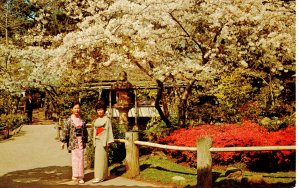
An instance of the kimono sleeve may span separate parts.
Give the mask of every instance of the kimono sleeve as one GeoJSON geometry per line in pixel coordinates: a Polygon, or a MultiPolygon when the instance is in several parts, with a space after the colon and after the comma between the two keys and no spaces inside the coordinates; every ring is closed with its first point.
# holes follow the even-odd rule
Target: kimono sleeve
{"type": "Polygon", "coordinates": [[[61,142],[68,143],[70,134],[70,122],[68,118],[65,122],[64,120],[62,131],[62,135],[61,133],[60,140],[61,142]]]}
{"type": "Polygon", "coordinates": [[[107,123],[106,121],[107,125],[107,143],[111,143],[114,142],[114,138],[112,128],[112,124],[110,119],[108,117],[107,123]]]}

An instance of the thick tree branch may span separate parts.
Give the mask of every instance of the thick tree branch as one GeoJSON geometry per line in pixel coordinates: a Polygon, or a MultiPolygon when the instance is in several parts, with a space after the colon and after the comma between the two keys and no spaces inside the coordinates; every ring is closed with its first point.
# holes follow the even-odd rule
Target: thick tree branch
{"type": "Polygon", "coordinates": [[[207,61],[204,59],[207,59],[203,56],[206,54],[207,50],[207,49],[200,44],[197,40],[194,40],[196,39],[192,37],[189,33],[179,21],[179,19],[178,21],[176,17],[175,19],[175,16],[171,13],[169,13],[171,17],[180,27],[189,38],[191,38],[192,41],[198,46],[201,51],[203,59],[203,61],[204,65],[207,61]]]}
{"type": "MultiPolygon", "coordinates": [[[[162,101],[164,87],[163,86],[163,82],[159,81],[161,80],[156,79],[156,82],[158,86],[158,90],[155,102],[155,107],[157,110],[161,118],[165,123],[168,128],[170,128],[172,125],[170,121],[166,116],[162,110],[160,104],[161,99],[162,101]]],[[[139,68],[146,74],[150,77],[153,78],[153,74],[145,68],[137,61],[136,61],[134,57],[133,57],[129,54],[127,54],[128,56],[137,67],[139,68]]],[[[149,64],[150,68],[154,68],[154,66],[151,62],[147,63],[149,64]]]]}
{"type": "Polygon", "coordinates": [[[153,74],[141,65],[132,55],[128,53],[127,55],[129,59],[131,59],[133,63],[147,75],[151,78],[153,78],[153,74]]]}

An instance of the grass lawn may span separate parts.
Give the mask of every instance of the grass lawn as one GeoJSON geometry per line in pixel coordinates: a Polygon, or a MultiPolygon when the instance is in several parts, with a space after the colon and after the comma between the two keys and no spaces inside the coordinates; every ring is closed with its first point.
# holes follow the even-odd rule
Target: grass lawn
{"type": "MultiPolygon", "coordinates": [[[[140,175],[134,179],[155,183],[162,186],[169,187],[195,187],[197,183],[197,172],[195,168],[192,168],[182,165],[176,163],[171,160],[161,152],[156,152],[150,155],[140,156],[140,175]]],[[[238,177],[231,177],[225,176],[226,167],[213,167],[213,187],[224,187],[228,188],[237,187],[237,188],[246,187],[261,188],[268,187],[289,188],[295,187],[296,177],[296,172],[287,172],[265,173],[260,173],[243,170],[241,175],[238,177]]],[[[125,167],[118,166],[117,169],[115,165],[111,170],[112,173],[116,173],[119,169],[119,176],[122,170],[122,176],[126,176],[125,167]]]]}

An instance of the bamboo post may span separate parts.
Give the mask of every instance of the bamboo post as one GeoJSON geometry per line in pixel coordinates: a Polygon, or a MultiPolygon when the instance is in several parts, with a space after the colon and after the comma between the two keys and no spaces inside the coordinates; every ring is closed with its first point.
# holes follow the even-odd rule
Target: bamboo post
{"type": "Polygon", "coordinates": [[[139,150],[137,146],[137,145],[134,144],[134,141],[138,140],[138,132],[126,132],[125,134],[125,138],[127,141],[125,142],[126,154],[126,168],[127,176],[130,178],[137,176],[140,172],[139,157],[139,150]]]}
{"type": "Polygon", "coordinates": [[[112,92],[110,88],[109,93],[109,118],[112,119],[113,115],[112,102],[112,92]]]}
{"type": "Polygon", "coordinates": [[[211,188],[212,186],[212,159],[210,151],[211,145],[212,147],[212,142],[211,138],[203,137],[205,138],[201,138],[197,139],[197,188],[211,188]]]}
{"type": "Polygon", "coordinates": [[[138,95],[137,90],[134,90],[135,98],[135,123],[132,129],[132,130],[137,131],[138,131],[139,127],[138,126],[138,116],[139,112],[138,111],[137,96],[138,95]]]}

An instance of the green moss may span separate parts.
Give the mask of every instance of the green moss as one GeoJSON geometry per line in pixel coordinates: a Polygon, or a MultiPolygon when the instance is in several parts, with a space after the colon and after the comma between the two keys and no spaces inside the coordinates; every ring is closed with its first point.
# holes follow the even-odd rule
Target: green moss
{"type": "MultiPolygon", "coordinates": [[[[144,156],[140,157],[140,174],[137,178],[141,180],[159,183],[165,185],[172,185],[176,187],[192,187],[196,186],[197,182],[197,169],[175,163],[162,153],[158,152],[151,155],[144,156]],[[183,177],[185,180],[180,180],[174,181],[172,178],[176,176],[183,177]]],[[[294,185],[296,180],[295,173],[294,171],[288,172],[264,173],[260,172],[260,173],[257,172],[243,171],[243,180],[246,181],[227,179],[229,178],[225,177],[226,167],[224,169],[220,168],[217,169],[213,169],[212,173],[213,181],[213,187],[228,187],[238,187],[250,184],[255,187],[290,187],[294,185]],[[252,182],[258,176],[262,178],[263,186],[260,182],[262,181],[252,182]]]]}
{"type": "MultiPolygon", "coordinates": [[[[184,165],[178,164],[170,159],[165,155],[161,152],[152,152],[152,154],[143,156],[140,157],[140,175],[134,179],[137,179],[143,181],[150,182],[164,186],[181,187],[196,187],[197,181],[197,170],[184,165]],[[176,180],[171,179],[174,177],[180,178],[176,180]]],[[[286,172],[266,173],[260,172],[253,172],[242,169],[242,177],[235,179],[231,179],[225,176],[226,168],[228,167],[215,166],[212,171],[213,187],[230,188],[237,188],[241,187],[266,188],[287,188],[295,186],[296,178],[296,174],[294,171],[286,172]]],[[[124,164],[114,165],[110,166],[111,173],[120,176],[126,176],[126,170],[124,164]]],[[[237,165],[240,166],[241,164],[237,165]]]]}
{"type": "Polygon", "coordinates": [[[197,179],[197,174],[196,169],[194,169],[177,164],[165,158],[165,156],[161,155],[149,155],[151,156],[147,156],[141,157],[140,161],[141,169],[140,178],[156,182],[159,182],[163,184],[174,184],[182,186],[188,186],[188,185],[192,186],[196,185],[197,179]],[[184,180],[174,180],[171,178],[178,176],[184,178],[184,180]]]}

